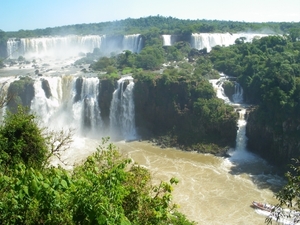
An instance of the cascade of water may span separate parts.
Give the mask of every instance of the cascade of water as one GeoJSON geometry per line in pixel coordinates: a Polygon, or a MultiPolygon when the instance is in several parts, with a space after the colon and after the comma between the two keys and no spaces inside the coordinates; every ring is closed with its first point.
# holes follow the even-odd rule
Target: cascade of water
{"type": "Polygon", "coordinates": [[[103,37],[101,36],[95,35],[81,36],[71,35],[64,37],[53,37],[31,38],[22,38],[20,39],[10,38],[7,43],[7,53],[9,57],[16,58],[20,56],[31,57],[42,57],[47,56],[54,57],[65,57],[76,56],[80,52],[92,52],[94,48],[100,48],[103,37]]]}
{"type": "Polygon", "coordinates": [[[82,81],[80,89],[80,93],[77,93],[76,84],[76,78],[72,77],[43,77],[43,78],[36,80],[34,84],[35,96],[31,103],[31,110],[37,114],[41,120],[42,124],[53,129],[69,128],[76,129],[77,134],[83,134],[98,135],[103,125],[98,104],[99,82],[99,78],[82,78],[82,81]],[[76,95],[78,99],[75,101],[76,95]]]}
{"type": "Polygon", "coordinates": [[[83,53],[92,52],[95,48],[99,48],[105,53],[116,52],[120,52],[124,50],[129,50],[135,53],[139,53],[142,48],[142,39],[141,35],[137,34],[131,35],[126,35],[121,39],[106,36],[92,35],[82,36],[72,35],[64,37],[52,37],[30,38],[20,38],[22,39],[10,38],[7,42],[7,53],[9,57],[14,58],[18,58],[19,56],[30,57],[53,57],[64,58],[78,55],[78,53],[83,53]]]}
{"type": "Polygon", "coordinates": [[[133,92],[134,84],[132,76],[127,76],[118,80],[118,88],[114,91],[110,109],[110,128],[111,136],[119,138],[130,140],[136,139],[135,120],[135,113],[133,96],[133,92]]]}
{"type": "Polygon", "coordinates": [[[230,100],[225,94],[224,90],[222,86],[223,83],[226,79],[226,77],[222,77],[219,79],[212,79],[209,81],[212,85],[216,92],[217,97],[224,100],[225,103],[229,104],[231,103],[230,100]]]}
{"type": "Polygon", "coordinates": [[[236,82],[235,83],[235,92],[232,97],[234,103],[243,103],[243,90],[240,84],[236,82]]]}
{"type": "Polygon", "coordinates": [[[212,49],[211,48],[217,45],[224,46],[228,46],[232,44],[234,44],[235,39],[236,39],[235,35],[231,35],[230,33],[221,34],[223,33],[212,33],[214,34],[206,33],[202,33],[200,34],[192,34],[191,41],[192,39],[191,43],[192,47],[198,49],[202,49],[206,48],[208,52],[212,49]]]}
{"type": "Polygon", "coordinates": [[[206,48],[208,52],[211,51],[212,47],[219,45],[220,46],[227,46],[235,44],[235,40],[242,37],[245,38],[245,42],[250,42],[255,38],[259,38],[263,36],[268,36],[265,34],[252,34],[240,33],[236,34],[226,33],[193,33],[191,37],[191,46],[194,48],[198,49],[198,50],[206,48]]]}
{"type": "Polygon", "coordinates": [[[235,82],[235,91],[232,97],[232,102],[225,94],[222,86],[223,82],[227,80],[227,76],[223,76],[219,79],[209,80],[217,92],[217,97],[223,99],[226,104],[229,104],[234,106],[239,114],[239,117],[237,125],[238,127],[236,139],[236,145],[234,149],[230,149],[228,153],[230,156],[229,161],[236,164],[244,163],[252,163],[262,161],[262,159],[247,150],[247,146],[246,127],[247,121],[245,117],[246,113],[247,105],[243,103],[243,89],[239,83],[235,82]]]}
{"type": "Polygon", "coordinates": [[[239,107],[242,107],[237,109],[237,110],[239,114],[237,135],[236,138],[236,144],[235,149],[231,149],[229,153],[231,162],[239,163],[243,162],[243,163],[256,161],[258,158],[257,156],[248,151],[246,146],[247,144],[246,130],[246,126],[247,122],[245,117],[246,113],[246,109],[242,106],[239,107]]]}
{"type": "Polygon", "coordinates": [[[172,44],[171,39],[171,35],[162,35],[163,39],[163,46],[171,46],[172,44]]]}
{"type": "Polygon", "coordinates": [[[142,43],[142,39],[140,35],[141,34],[134,34],[132,35],[125,35],[123,39],[123,49],[121,50],[130,50],[131,52],[138,53],[141,51],[142,43]]]}
{"type": "Polygon", "coordinates": [[[90,128],[92,132],[96,132],[103,125],[100,113],[100,109],[98,104],[99,86],[99,79],[97,78],[91,78],[87,79],[84,79],[82,91],[83,101],[82,100],[83,107],[82,114],[83,112],[82,118],[83,116],[83,124],[84,128],[90,128]]]}

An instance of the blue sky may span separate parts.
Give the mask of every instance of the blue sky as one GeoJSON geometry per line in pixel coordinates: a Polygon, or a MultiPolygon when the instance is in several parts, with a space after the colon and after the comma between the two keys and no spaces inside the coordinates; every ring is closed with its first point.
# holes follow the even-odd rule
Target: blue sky
{"type": "Polygon", "coordinates": [[[0,0],[0,29],[4,31],[12,31],[52,27],[67,25],[87,23],[95,23],[118,20],[129,18],[136,18],[159,15],[175,17],[181,19],[209,19],[239,21],[254,22],[267,22],[271,21],[278,22],[300,22],[300,0],[0,0]]]}

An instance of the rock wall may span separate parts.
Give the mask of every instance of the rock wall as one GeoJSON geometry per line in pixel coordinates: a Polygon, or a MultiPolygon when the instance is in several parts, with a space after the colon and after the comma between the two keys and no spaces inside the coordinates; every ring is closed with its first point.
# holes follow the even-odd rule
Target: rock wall
{"type": "Polygon", "coordinates": [[[300,156],[300,121],[286,121],[278,126],[274,127],[269,126],[264,123],[260,119],[258,108],[252,108],[249,113],[248,119],[247,123],[246,134],[248,138],[248,149],[256,153],[261,156],[265,159],[272,164],[280,167],[284,167],[288,164],[291,163],[291,159],[300,156]]]}
{"type": "Polygon", "coordinates": [[[200,117],[194,112],[193,104],[200,97],[195,90],[198,84],[183,81],[181,82],[173,82],[166,85],[163,79],[158,79],[145,82],[137,81],[135,85],[135,95],[136,123],[137,129],[149,135],[158,135],[171,134],[177,136],[177,140],[179,144],[188,145],[206,142],[207,143],[214,143],[230,146],[234,146],[236,137],[236,120],[229,119],[223,123],[216,126],[209,125],[206,121],[201,121],[200,117]]]}

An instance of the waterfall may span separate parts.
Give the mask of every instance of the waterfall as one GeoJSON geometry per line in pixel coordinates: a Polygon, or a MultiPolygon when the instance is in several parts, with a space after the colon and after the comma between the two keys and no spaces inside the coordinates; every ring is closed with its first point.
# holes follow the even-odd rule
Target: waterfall
{"type": "MultiPolygon", "coordinates": [[[[117,81],[118,86],[112,94],[112,98],[109,111],[110,114],[102,118],[101,114],[100,105],[102,98],[100,96],[100,80],[96,77],[80,77],[63,75],[61,76],[40,76],[32,77],[34,93],[30,103],[30,110],[37,116],[39,123],[42,127],[47,127],[51,130],[72,129],[77,137],[88,137],[98,139],[98,140],[105,136],[109,136],[113,139],[122,139],[131,140],[136,139],[135,118],[135,109],[133,96],[134,84],[132,76],[123,77],[117,81]],[[103,121],[109,119],[109,123],[103,121]]],[[[14,77],[0,78],[0,96],[7,96],[7,90],[11,82],[19,79],[14,77]]],[[[5,113],[6,109],[1,109],[2,120],[5,113]]]]}
{"type": "Polygon", "coordinates": [[[162,35],[163,41],[163,46],[171,46],[172,44],[171,39],[171,35],[162,35]]]}
{"type": "Polygon", "coordinates": [[[238,33],[234,34],[228,33],[193,33],[191,37],[191,46],[194,48],[198,49],[198,50],[206,48],[207,52],[211,51],[212,47],[219,45],[220,46],[227,46],[235,44],[235,40],[242,37],[245,38],[245,42],[251,42],[253,39],[258,38],[268,35],[264,34],[256,34],[238,33]]]}
{"type": "Polygon", "coordinates": [[[192,47],[200,50],[206,48],[208,52],[211,51],[212,47],[219,45],[222,46],[228,46],[234,44],[235,41],[237,37],[236,35],[233,35],[229,33],[202,33],[200,34],[192,34],[191,41],[191,43],[192,47]]]}
{"type": "Polygon", "coordinates": [[[235,92],[232,97],[234,103],[242,103],[243,101],[243,90],[240,84],[236,82],[235,83],[235,92]]]}
{"type": "Polygon", "coordinates": [[[31,103],[31,111],[35,112],[43,125],[55,129],[67,128],[76,129],[75,132],[80,135],[89,135],[96,136],[100,134],[103,127],[102,120],[100,114],[100,109],[98,105],[99,83],[99,79],[94,77],[88,78],[81,78],[71,77],[64,76],[66,77],[45,77],[35,80],[34,85],[35,95],[31,103]],[[80,85],[78,88],[78,82],[80,85]]]}
{"type": "Polygon", "coordinates": [[[246,129],[247,121],[245,117],[248,106],[243,103],[243,89],[239,83],[235,82],[235,89],[233,96],[231,97],[232,101],[225,94],[222,86],[223,82],[230,78],[227,76],[221,76],[221,79],[214,79],[209,81],[213,86],[217,94],[217,97],[223,99],[225,103],[233,106],[236,110],[239,115],[239,118],[237,124],[238,128],[236,138],[236,145],[234,149],[230,149],[228,153],[231,156],[228,160],[232,163],[241,167],[242,163],[244,167],[248,163],[262,162],[263,160],[256,155],[252,153],[247,150],[247,144],[246,129]]]}
{"type": "Polygon", "coordinates": [[[47,57],[52,57],[65,58],[73,56],[77,56],[80,52],[81,53],[93,52],[94,48],[99,48],[105,54],[109,54],[112,52],[121,52],[124,50],[129,50],[135,53],[139,53],[143,46],[143,41],[142,36],[138,34],[130,35],[121,36],[121,38],[117,38],[113,36],[100,35],[89,35],[83,36],[71,35],[63,37],[55,36],[51,37],[29,38],[23,38],[19,39],[15,38],[10,38],[7,42],[7,55],[12,58],[18,58],[19,56],[30,57],[38,57],[42,58],[47,57]]]}
{"type": "Polygon", "coordinates": [[[95,35],[81,36],[72,35],[64,37],[52,37],[30,38],[24,38],[18,39],[14,38],[10,38],[7,43],[7,52],[8,56],[12,58],[16,58],[20,56],[29,57],[59,57],[59,58],[75,56],[81,52],[85,53],[92,52],[94,48],[100,48],[103,37],[101,36],[95,35]]]}
{"type": "Polygon", "coordinates": [[[123,49],[121,50],[129,50],[134,53],[139,53],[141,51],[142,47],[142,38],[140,34],[136,34],[132,35],[125,35],[123,39],[123,49]]]}
{"type": "Polygon", "coordinates": [[[110,109],[110,128],[111,136],[124,138],[130,140],[136,139],[135,120],[135,112],[133,96],[133,92],[134,84],[132,76],[127,76],[118,80],[117,85],[117,89],[114,91],[110,109]]]}
{"type": "Polygon", "coordinates": [[[230,104],[231,104],[230,100],[225,94],[224,90],[222,86],[223,82],[228,78],[222,76],[220,79],[212,79],[208,81],[212,84],[212,85],[216,93],[216,96],[221,99],[224,100],[225,103],[230,104]]]}

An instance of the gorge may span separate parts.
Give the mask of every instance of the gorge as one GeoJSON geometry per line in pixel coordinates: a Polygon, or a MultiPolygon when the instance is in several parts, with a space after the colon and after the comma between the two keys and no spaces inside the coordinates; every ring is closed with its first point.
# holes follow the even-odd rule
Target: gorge
{"type": "MultiPolygon", "coordinates": [[[[152,171],[155,183],[175,176],[181,181],[175,188],[174,201],[180,205],[180,211],[186,214],[188,218],[202,224],[244,223],[253,224],[262,223],[265,217],[252,209],[249,205],[253,199],[261,199],[273,203],[273,192],[283,184],[279,176],[274,175],[272,167],[258,157],[247,152],[244,146],[246,141],[244,134],[237,135],[236,140],[243,143],[237,145],[234,151],[230,152],[231,158],[218,157],[208,154],[199,154],[195,151],[187,152],[172,148],[166,148],[162,149],[145,141],[123,141],[124,139],[131,140],[135,132],[134,121],[132,109],[132,89],[139,87],[150,95],[151,91],[138,83],[134,84],[131,77],[125,76],[118,81],[116,86],[105,79],[101,83],[97,77],[90,77],[85,74],[85,76],[35,76],[33,80],[28,82],[32,85],[27,85],[27,93],[34,92],[30,101],[30,107],[42,120],[47,127],[54,129],[72,127],[77,128],[72,148],[63,154],[63,158],[71,168],[74,163],[78,163],[85,157],[94,152],[100,141],[100,136],[110,134],[112,138],[120,148],[123,154],[131,158],[138,163],[152,171]],[[98,114],[111,115],[102,119],[98,114]],[[104,107],[107,101],[111,102],[109,107],[104,107]],[[111,96],[104,101],[103,95],[111,96]],[[101,101],[97,101],[97,97],[102,96],[101,101]],[[217,207],[219,213],[213,213],[217,207]],[[115,132],[110,133],[111,128],[115,132]],[[35,91],[30,91],[32,87],[35,91]]],[[[11,77],[2,77],[2,83],[8,86],[3,86],[2,91],[9,90],[8,85],[19,78],[11,77]]],[[[165,89],[161,87],[152,93],[161,92],[165,89]]],[[[239,123],[246,125],[242,117],[239,123]]],[[[220,86],[215,90],[221,91],[220,86]]],[[[159,123],[168,118],[164,117],[159,123]]],[[[134,102],[136,107],[140,103],[134,102]]],[[[236,92],[237,97],[241,92],[236,92]]],[[[145,94],[139,97],[144,98],[145,94]]],[[[145,111],[150,110],[145,107],[145,111]]],[[[162,105],[166,104],[163,100],[162,105]]]]}

